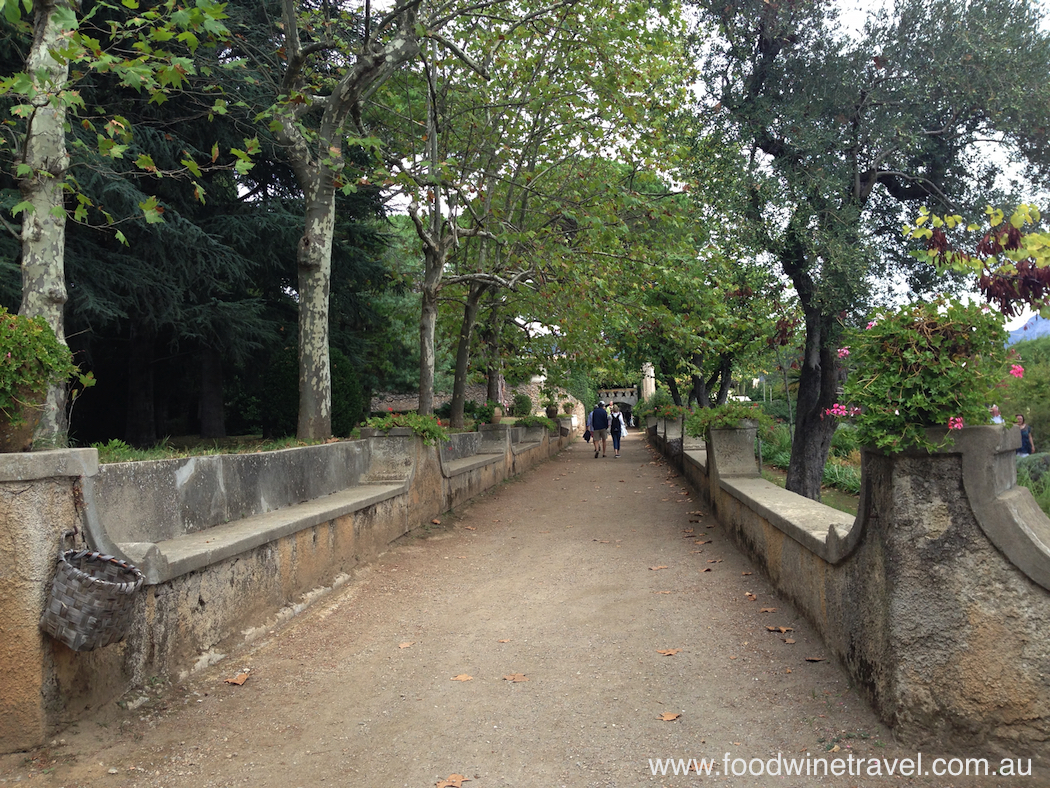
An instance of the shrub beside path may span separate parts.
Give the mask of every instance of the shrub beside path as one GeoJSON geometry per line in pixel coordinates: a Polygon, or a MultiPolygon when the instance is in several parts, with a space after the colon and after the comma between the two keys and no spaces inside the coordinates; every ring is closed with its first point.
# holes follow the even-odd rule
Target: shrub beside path
{"type": "MultiPolygon", "coordinates": [[[[236,654],[178,684],[127,695],[129,709],[115,705],[59,734],[52,747],[0,758],[0,784],[28,781],[37,786],[144,788],[371,786],[498,788],[633,786],[905,786],[945,788],[1046,785],[1045,775],[1026,778],[872,777],[856,768],[857,758],[915,759],[916,749],[899,745],[875,717],[811,628],[730,543],[674,470],[650,451],[640,433],[629,434],[621,458],[596,459],[583,442],[521,477],[490,491],[430,528],[407,536],[353,580],[236,654]],[[829,777],[725,775],[726,753],[738,772],[770,760],[840,758],[855,773],[829,777]],[[653,774],[656,759],[715,759],[710,775],[653,774]],[[225,682],[244,671],[249,676],[242,686],[225,682]]],[[[971,754],[924,752],[924,769],[933,757],[971,754]]]]}

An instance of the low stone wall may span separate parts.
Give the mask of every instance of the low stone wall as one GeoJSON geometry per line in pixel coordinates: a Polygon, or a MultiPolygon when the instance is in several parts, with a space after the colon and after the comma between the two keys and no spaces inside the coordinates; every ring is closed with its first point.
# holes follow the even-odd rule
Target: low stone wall
{"type": "Polygon", "coordinates": [[[818,629],[829,649],[868,696],[879,715],[903,741],[956,754],[982,753],[995,757],[1031,757],[1045,765],[1050,757],[1050,524],[1025,488],[1017,487],[1013,455],[1020,436],[1015,428],[973,427],[956,434],[954,447],[940,452],[888,455],[865,450],[860,514],[854,518],[761,480],[754,456],[754,430],[713,430],[704,449],[683,452],[683,470],[690,483],[704,496],[731,537],[818,629]]]}
{"type": "Polygon", "coordinates": [[[11,752],[40,745],[58,728],[155,676],[176,678],[222,658],[231,649],[301,609],[314,597],[347,581],[358,567],[371,561],[394,540],[484,490],[552,456],[576,438],[570,429],[554,433],[498,428],[456,437],[443,447],[427,446],[407,431],[320,446],[266,453],[101,466],[93,449],[0,455],[0,543],[9,559],[0,569],[0,655],[6,670],[0,689],[0,751],[11,752]],[[144,571],[148,581],[138,598],[125,641],[92,652],[75,652],[45,636],[38,627],[66,533],[75,528],[86,534],[89,547],[132,561],[144,571]]]}

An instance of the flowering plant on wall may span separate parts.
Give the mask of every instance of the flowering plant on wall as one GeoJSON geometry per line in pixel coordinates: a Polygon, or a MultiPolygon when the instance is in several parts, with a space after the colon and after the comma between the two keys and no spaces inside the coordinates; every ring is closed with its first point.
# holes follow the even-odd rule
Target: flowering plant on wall
{"type": "Polygon", "coordinates": [[[994,391],[1011,377],[1023,376],[1023,369],[1012,361],[1005,347],[1007,336],[1002,315],[984,306],[962,303],[956,299],[940,298],[927,302],[919,302],[879,314],[863,328],[848,332],[849,372],[843,391],[844,401],[827,410],[826,417],[853,416],[861,444],[892,452],[913,448],[935,449],[951,443],[953,431],[966,425],[987,424],[994,391]],[[934,443],[926,436],[927,427],[949,427],[943,443],[934,443]]]}

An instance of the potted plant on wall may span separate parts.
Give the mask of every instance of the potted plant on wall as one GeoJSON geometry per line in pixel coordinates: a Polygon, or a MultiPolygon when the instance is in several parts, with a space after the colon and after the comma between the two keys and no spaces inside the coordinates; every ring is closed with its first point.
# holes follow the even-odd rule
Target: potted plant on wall
{"type": "Polygon", "coordinates": [[[90,373],[83,375],[73,362],[72,353],[66,345],[60,342],[51,328],[41,316],[30,318],[10,313],[0,306],[0,451],[9,452],[27,451],[31,446],[33,433],[43,412],[44,402],[49,387],[77,376],[83,386],[91,386],[94,381],[90,373]]]}
{"type": "Polygon", "coordinates": [[[908,449],[936,450],[951,445],[954,432],[968,425],[987,424],[996,389],[1012,376],[1023,376],[1023,368],[1011,360],[1011,351],[1007,351],[1003,316],[985,306],[963,303],[946,297],[917,303],[879,314],[863,328],[848,333],[846,345],[838,351],[841,359],[848,359],[849,373],[843,392],[843,401],[826,410],[825,418],[854,417],[860,444],[893,454],[908,449]]]}

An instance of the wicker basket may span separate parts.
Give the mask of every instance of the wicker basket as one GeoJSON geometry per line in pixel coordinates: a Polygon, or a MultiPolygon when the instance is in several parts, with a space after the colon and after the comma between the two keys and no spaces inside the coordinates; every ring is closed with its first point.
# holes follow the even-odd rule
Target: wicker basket
{"type": "Polygon", "coordinates": [[[144,582],[144,576],[137,568],[122,560],[96,552],[84,550],[69,550],[60,554],[57,571],[40,625],[45,632],[75,651],[88,651],[121,641],[126,633],[137,594],[144,582]]]}

